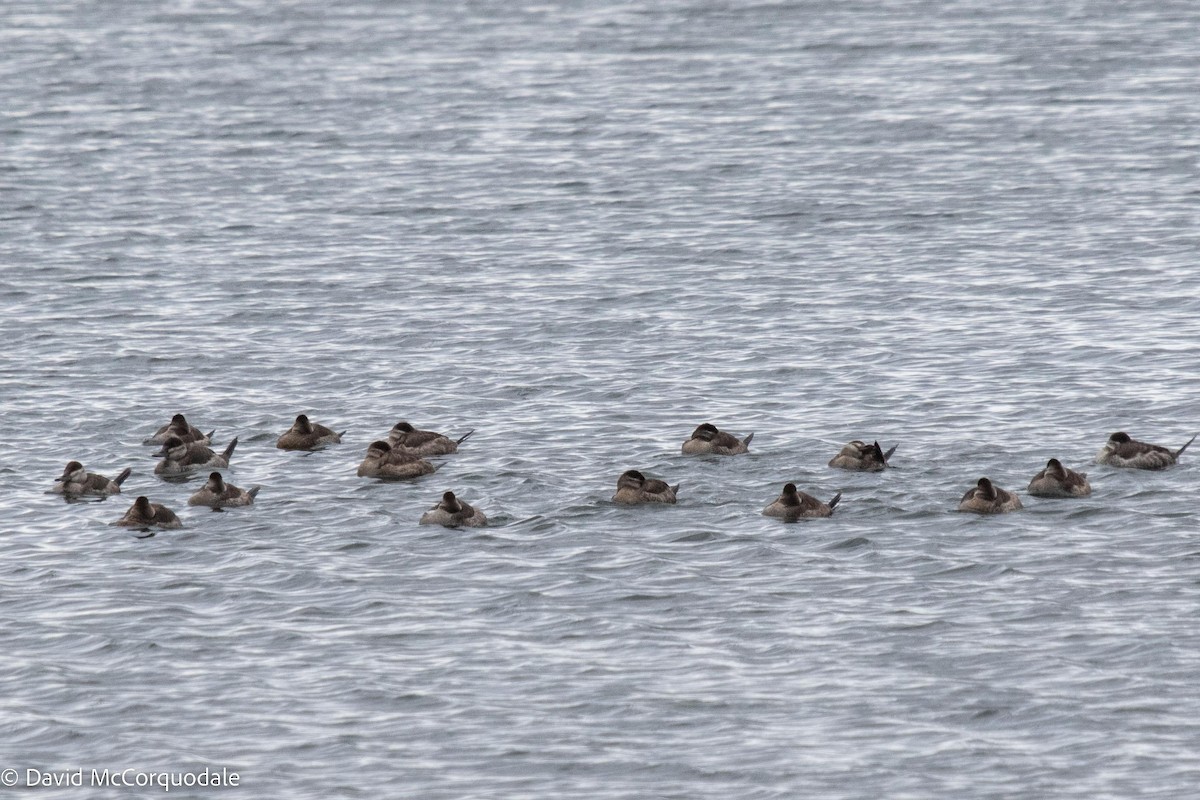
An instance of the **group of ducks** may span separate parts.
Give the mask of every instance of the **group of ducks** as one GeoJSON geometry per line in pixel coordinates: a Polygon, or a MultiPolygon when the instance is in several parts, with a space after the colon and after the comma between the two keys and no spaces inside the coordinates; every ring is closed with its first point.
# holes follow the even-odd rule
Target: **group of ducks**
{"type": "MultiPolygon", "coordinates": [[[[1176,450],[1135,440],[1122,431],[1111,435],[1095,459],[1097,463],[1123,468],[1162,470],[1174,464],[1196,437],[1176,450]]],[[[1086,474],[1066,468],[1057,458],[1050,458],[1045,467],[1033,477],[1027,489],[1030,495],[1045,498],[1075,498],[1090,495],[1091,487],[1086,474]]],[[[804,518],[830,517],[841,498],[840,491],[826,503],[800,490],[790,481],[783,488],[781,495],[761,512],[765,515],[792,521],[804,518]]],[[[675,503],[679,485],[671,486],[660,480],[647,478],[639,471],[629,470],[620,477],[613,501],[623,503],[675,503]]],[[[963,496],[958,506],[959,511],[986,514],[1006,513],[1023,508],[1019,498],[1015,493],[996,486],[988,477],[982,477],[963,496]]],[[[886,468],[896,446],[884,451],[876,440],[870,444],[855,439],[843,447],[827,466],[851,471],[878,472],[886,468]]],[[[683,454],[734,455],[747,452],[753,433],[741,440],[706,423],[697,428],[683,446],[683,454]]]]}
{"type": "MultiPolygon", "coordinates": [[[[239,440],[235,436],[220,454],[209,448],[215,430],[205,434],[186,420],[180,413],[142,443],[161,445],[154,474],[171,481],[208,468],[212,470],[204,486],[189,497],[188,504],[216,509],[252,505],[260,487],[245,490],[226,482],[217,470],[227,468],[239,440]]],[[[385,438],[371,442],[357,472],[358,476],[390,480],[414,478],[434,472],[436,468],[426,457],[452,454],[474,431],[453,439],[437,432],[421,430],[404,421],[396,423],[385,438]]],[[[1196,437],[1176,450],[1135,440],[1122,432],[1112,434],[1096,457],[1096,463],[1125,468],[1161,470],[1173,465],[1196,437]]],[[[1029,483],[1028,494],[1045,498],[1084,497],[1092,492],[1086,474],[1069,469],[1053,457],[1029,483]]],[[[52,490],[69,498],[118,494],[132,470],[128,468],[112,479],[87,471],[79,461],[70,461],[52,490]]],[[[612,501],[619,504],[676,503],[679,487],[629,469],[619,477],[612,501]]],[[[800,490],[789,481],[778,498],[762,511],[763,515],[788,520],[831,516],[841,497],[840,491],[826,503],[800,490]]],[[[687,455],[736,455],[748,452],[754,433],[739,438],[707,422],[697,427],[681,447],[687,455]]],[[[1023,507],[1018,496],[983,477],[963,495],[957,510],[990,515],[1014,511],[1023,507]]],[[[877,472],[886,469],[896,446],[884,451],[877,440],[870,444],[856,439],[843,447],[827,466],[850,471],[877,472]]],[[[341,442],[342,434],[300,415],[275,443],[278,449],[310,451],[341,442]]],[[[487,515],[446,491],[439,502],[423,514],[419,524],[438,524],[448,527],[486,527],[487,515]]],[[[113,524],[136,528],[177,528],[183,525],[171,509],[140,495],[122,518],[113,524]]]]}
{"type": "MultiPolygon", "coordinates": [[[[183,414],[176,414],[169,423],[144,440],[143,445],[161,445],[156,455],[161,458],[153,472],[165,480],[178,480],[204,469],[212,470],[204,486],[189,497],[188,505],[209,507],[215,510],[252,505],[261,487],[244,489],[226,482],[218,470],[227,468],[239,441],[235,436],[220,454],[210,448],[215,430],[205,433],[189,423],[183,414]]],[[[388,479],[412,478],[435,472],[435,467],[425,456],[452,454],[473,430],[455,440],[434,432],[418,430],[406,422],[399,422],[389,431],[388,439],[372,442],[358,470],[358,476],[388,479]]],[[[50,490],[71,499],[119,494],[123,483],[133,471],[128,467],[112,479],[86,470],[80,462],[72,460],[50,490]]],[[[291,427],[278,438],[275,447],[285,450],[313,451],[340,442],[343,434],[309,420],[306,415],[300,413],[291,427]]],[[[446,491],[439,502],[422,516],[420,524],[440,524],[450,527],[481,527],[487,524],[486,515],[446,491]]],[[[140,495],[125,514],[114,525],[143,529],[172,529],[182,527],[182,523],[171,509],[140,495]]]]}
{"type": "MultiPolygon", "coordinates": [[[[1112,434],[1094,459],[1097,463],[1115,467],[1148,470],[1162,470],[1177,463],[1179,457],[1195,439],[1195,435],[1181,447],[1175,450],[1135,440],[1126,433],[1118,432],[1112,434]]],[[[1091,487],[1086,474],[1066,468],[1058,459],[1051,458],[1044,469],[1034,476],[1027,489],[1029,495],[1046,498],[1076,498],[1090,495],[1091,487]]],[[[1005,513],[1022,509],[1021,501],[1016,494],[996,486],[986,476],[977,480],[977,485],[966,491],[957,510],[986,514],[1005,513]]]]}

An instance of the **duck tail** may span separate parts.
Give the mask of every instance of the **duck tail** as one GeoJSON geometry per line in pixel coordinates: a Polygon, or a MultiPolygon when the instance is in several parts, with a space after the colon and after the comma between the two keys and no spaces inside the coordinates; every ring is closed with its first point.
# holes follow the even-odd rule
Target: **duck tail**
{"type": "Polygon", "coordinates": [[[223,452],[222,456],[228,463],[238,443],[238,438],[234,437],[227,446],[223,452]]]}
{"type": "Polygon", "coordinates": [[[213,437],[215,434],[215,429],[211,430],[206,436],[206,437],[209,442],[213,441],[213,437]]]}
{"type": "Polygon", "coordinates": [[[132,468],[127,467],[119,474],[114,478],[113,483],[119,487],[130,475],[132,471],[132,468]]]}
{"type": "Polygon", "coordinates": [[[897,449],[898,445],[893,445],[890,449],[883,453],[883,461],[886,463],[897,449]]]}
{"type": "Polygon", "coordinates": [[[672,493],[678,494],[679,489],[682,483],[678,483],[673,486],[670,487],[672,493]]]}
{"type": "Polygon", "coordinates": [[[827,504],[831,511],[837,506],[843,494],[839,491],[827,504]]]}
{"type": "Polygon", "coordinates": [[[462,436],[456,440],[456,444],[460,444],[473,434],[476,430],[472,429],[462,436]]]}
{"type": "Polygon", "coordinates": [[[252,486],[248,491],[248,495],[253,499],[257,496],[261,488],[260,486],[252,486]]]}
{"type": "Polygon", "coordinates": [[[740,441],[741,443],[746,446],[750,444],[754,436],[754,432],[752,432],[740,441]]]}
{"type": "Polygon", "coordinates": [[[1195,434],[1191,439],[1174,453],[1175,458],[1178,458],[1188,447],[1197,438],[1195,434]]]}

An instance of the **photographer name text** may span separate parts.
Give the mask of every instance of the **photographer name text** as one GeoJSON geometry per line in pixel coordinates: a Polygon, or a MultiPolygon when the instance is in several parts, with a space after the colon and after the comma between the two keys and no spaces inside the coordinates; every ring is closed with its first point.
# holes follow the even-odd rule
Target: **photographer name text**
{"type": "Polygon", "coordinates": [[[46,787],[101,787],[124,788],[159,788],[166,793],[174,789],[239,787],[241,775],[226,768],[214,769],[205,768],[198,771],[150,771],[133,768],[120,770],[104,769],[44,770],[29,768],[22,770],[8,768],[0,771],[0,786],[33,788],[46,787]]]}

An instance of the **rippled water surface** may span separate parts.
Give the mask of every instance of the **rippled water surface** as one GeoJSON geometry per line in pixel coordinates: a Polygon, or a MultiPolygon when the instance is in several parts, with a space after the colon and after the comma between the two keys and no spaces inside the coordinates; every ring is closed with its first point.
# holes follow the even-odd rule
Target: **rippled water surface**
{"type": "MultiPolygon", "coordinates": [[[[479,798],[1190,798],[1200,783],[1200,596],[1196,452],[1161,474],[1113,470],[1090,461],[1113,430],[1179,448],[1200,426],[1200,103],[1200,8],[1189,2],[715,2],[498,4],[469,2],[16,2],[0,9],[0,411],[3,420],[0,588],[0,768],[176,770],[237,769],[245,796],[479,798]],[[177,411],[237,448],[227,480],[262,487],[256,505],[219,514],[185,505],[201,481],[163,483],[142,440],[177,411]],[[399,484],[355,477],[365,446],[400,420],[470,438],[429,477],[399,484]],[[982,474],[1019,493],[1051,455],[1090,474],[1095,494],[1077,502],[1027,498],[1022,512],[992,519],[953,513],[959,497],[982,474]],[[109,476],[133,466],[123,496],[71,505],[46,492],[71,458],[109,476]],[[624,508],[609,502],[618,474],[631,467],[682,485],[677,507],[624,508]],[[787,480],[822,498],[844,493],[833,518],[788,525],[759,515],[787,480]],[[488,513],[494,525],[474,532],[417,526],[417,518],[448,488],[488,513]],[[186,527],[147,538],[110,525],[139,493],[175,508],[186,527]],[[277,451],[273,442],[299,412],[347,433],[343,443],[309,455],[277,451]],[[754,440],[748,456],[685,458],[679,444],[704,420],[754,440]],[[900,445],[887,473],[860,476],[825,466],[846,440],[900,445]]],[[[127,789],[42,789],[41,796],[129,797],[127,789]]]]}

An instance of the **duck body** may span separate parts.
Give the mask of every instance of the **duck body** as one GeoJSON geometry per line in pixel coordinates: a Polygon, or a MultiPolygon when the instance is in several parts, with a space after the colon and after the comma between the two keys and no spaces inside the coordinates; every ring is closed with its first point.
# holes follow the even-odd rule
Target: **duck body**
{"type": "Polygon", "coordinates": [[[181,528],[182,524],[175,513],[165,506],[150,502],[145,496],[139,496],[134,503],[122,518],[113,524],[121,527],[144,528],[155,527],[165,529],[174,529],[181,528]]]}
{"type": "Polygon", "coordinates": [[[742,439],[720,430],[710,423],[704,423],[696,428],[689,439],[684,442],[681,449],[683,454],[692,455],[710,454],[719,455],[734,455],[748,452],[748,446],[755,435],[751,433],[742,439]]]}
{"type": "Polygon", "coordinates": [[[886,468],[888,460],[896,449],[896,445],[884,452],[876,440],[871,444],[867,444],[859,440],[854,440],[845,445],[837,455],[828,463],[829,467],[853,471],[879,472],[886,468]]]}
{"type": "Polygon", "coordinates": [[[640,472],[636,470],[628,470],[619,477],[616,492],[611,499],[614,503],[627,504],[660,503],[667,504],[675,504],[677,500],[677,494],[680,484],[672,486],[663,481],[656,479],[648,479],[640,472]]]}
{"type": "Polygon", "coordinates": [[[369,445],[366,456],[358,468],[357,473],[358,477],[366,477],[388,479],[404,479],[413,478],[433,473],[435,469],[434,464],[403,448],[395,448],[383,441],[377,441],[369,445]]]}
{"type": "Polygon", "coordinates": [[[828,503],[823,502],[811,495],[798,491],[794,483],[786,483],[779,498],[762,510],[762,515],[793,521],[804,518],[811,518],[830,517],[841,498],[841,492],[837,493],[828,503]]]}
{"type": "Polygon", "coordinates": [[[1119,432],[1112,434],[1095,458],[1097,463],[1116,467],[1149,470],[1163,470],[1177,463],[1178,458],[1196,438],[1195,436],[1179,449],[1174,451],[1162,446],[1146,443],[1132,439],[1127,433],[1119,432]]]}
{"type": "Polygon", "coordinates": [[[215,430],[205,434],[187,421],[183,414],[175,414],[172,418],[171,422],[158,429],[155,434],[143,441],[143,445],[164,444],[170,437],[175,437],[186,443],[194,442],[206,445],[211,444],[211,440],[215,430]]]}
{"type": "Polygon", "coordinates": [[[465,527],[485,527],[488,523],[487,519],[483,512],[458,499],[451,490],[443,494],[441,501],[423,514],[418,524],[435,524],[450,528],[465,527]]]}
{"type": "Polygon", "coordinates": [[[1086,474],[1065,468],[1057,459],[1052,458],[1047,462],[1047,466],[1032,478],[1027,489],[1031,496],[1046,498],[1072,498],[1090,495],[1091,487],[1086,474]]]}
{"type": "Polygon", "coordinates": [[[252,504],[260,488],[256,486],[246,490],[225,482],[220,472],[212,472],[205,486],[189,497],[187,505],[200,506],[205,506],[215,509],[247,506],[252,504]]]}
{"type": "Polygon", "coordinates": [[[107,496],[121,493],[121,485],[132,472],[131,468],[126,468],[113,479],[87,471],[79,461],[71,461],[66,466],[62,475],[56,479],[52,492],[69,497],[92,496],[107,496]]]}
{"type": "Polygon", "coordinates": [[[982,477],[978,481],[976,486],[968,490],[963,496],[958,506],[958,511],[985,514],[995,514],[1011,512],[1023,508],[1020,500],[1015,494],[996,486],[987,477],[982,477]]]}
{"type": "Polygon", "coordinates": [[[164,458],[155,466],[155,474],[165,477],[176,477],[190,474],[205,468],[227,468],[238,441],[236,437],[230,442],[222,453],[218,454],[206,446],[197,442],[187,443],[176,437],[171,437],[165,442],[158,454],[164,458]]]}
{"type": "Polygon", "coordinates": [[[430,456],[451,454],[457,452],[459,445],[474,433],[473,429],[457,439],[453,439],[437,432],[416,429],[409,423],[405,421],[397,422],[389,432],[389,443],[394,447],[403,447],[418,456],[430,456]]]}
{"type": "Polygon", "coordinates": [[[300,414],[296,418],[291,428],[280,436],[276,443],[277,449],[292,450],[312,450],[329,444],[340,443],[341,438],[345,431],[338,433],[327,427],[310,421],[306,415],[300,414]]]}

